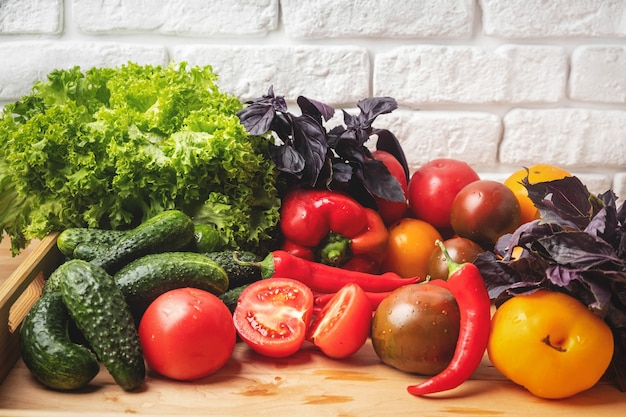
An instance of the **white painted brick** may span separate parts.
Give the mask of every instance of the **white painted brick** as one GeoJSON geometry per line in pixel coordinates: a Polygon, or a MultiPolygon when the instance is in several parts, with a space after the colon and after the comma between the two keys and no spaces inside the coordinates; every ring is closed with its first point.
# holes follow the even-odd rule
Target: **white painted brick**
{"type": "Polygon", "coordinates": [[[618,45],[585,45],[576,49],[572,56],[572,65],[570,79],[570,97],[575,100],[591,101],[615,103],[626,103],[626,46],[618,45]]]}
{"type": "Polygon", "coordinates": [[[63,0],[2,0],[0,3],[0,34],[56,34],[61,32],[62,28],[63,0]]]}
{"type": "Polygon", "coordinates": [[[294,38],[364,37],[413,38],[469,38],[472,33],[475,6],[473,0],[418,0],[397,2],[393,0],[363,1],[313,0],[304,1],[297,0],[281,0],[282,20],[287,36],[294,38]]]}
{"type": "Polygon", "coordinates": [[[369,57],[366,49],[357,47],[327,46],[222,46],[200,45],[178,45],[173,50],[173,60],[178,61],[186,61],[194,65],[211,65],[219,76],[218,85],[224,90],[246,100],[259,97],[267,92],[269,87],[273,84],[275,93],[284,97],[288,100],[294,100],[301,95],[333,105],[345,103],[353,104],[370,95],[369,86],[369,57]]]}
{"type": "Polygon", "coordinates": [[[201,36],[229,36],[264,35],[277,28],[279,16],[279,7],[278,0],[159,0],[145,1],[123,0],[72,0],[75,23],[82,32],[89,33],[127,32],[134,33],[147,31],[172,35],[201,36]]]}
{"type": "Polygon", "coordinates": [[[561,108],[557,109],[515,109],[506,114],[503,120],[504,126],[504,133],[500,149],[500,163],[520,165],[538,163],[547,163],[561,166],[565,168],[591,166],[607,168],[623,168],[626,164],[626,142],[624,136],[626,129],[626,112],[617,110],[595,110],[575,108],[561,108]]]}
{"type": "Polygon", "coordinates": [[[399,47],[387,53],[376,55],[375,60],[373,85],[375,95],[390,95],[396,98],[398,102],[410,106],[446,103],[554,103],[565,97],[568,64],[565,49],[556,46],[522,45],[504,45],[492,51],[485,48],[461,46],[419,45],[399,47]]]}
{"type": "Polygon", "coordinates": [[[622,0],[532,0],[479,0],[482,10],[484,34],[506,38],[574,37],[626,37],[626,3],[622,0]]]}
{"type": "Polygon", "coordinates": [[[169,61],[167,50],[163,47],[108,42],[96,43],[41,41],[23,42],[0,43],[0,56],[4,57],[0,64],[0,100],[13,100],[29,93],[34,82],[45,79],[47,74],[54,69],[68,69],[78,65],[84,70],[93,67],[111,67],[124,64],[131,61],[143,64],[165,65],[169,61]]]}
{"type": "Polygon", "coordinates": [[[602,193],[603,193],[612,188],[612,176],[607,174],[583,172],[569,171],[574,175],[579,178],[591,193],[596,195],[602,193]]]}
{"type": "Polygon", "coordinates": [[[613,179],[612,188],[616,194],[619,202],[626,203],[626,172],[619,172],[614,175],[613,179]]]}
{"type": "Polygon", "coordinates": [[[490,113],[474,112],[420,111],[397,110],[391,113],[379,116],[373,126],[390,130],[399,140],[406,155],[408,164],[411,172],[432,159],[445,157],[463,160],[474,167],[493,167],[497,161],[498,145],[501,135],[501,122],[498,116],[490,113]]]}

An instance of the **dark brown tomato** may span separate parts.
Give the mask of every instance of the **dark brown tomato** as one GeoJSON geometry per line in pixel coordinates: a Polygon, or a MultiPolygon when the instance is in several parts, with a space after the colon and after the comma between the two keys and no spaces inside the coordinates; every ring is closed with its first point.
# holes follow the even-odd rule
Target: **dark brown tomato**
{"type": "MultiPolygon", "coordinates": [[[[480,253],[484,252],[484,249],[477,243],[469,239],[458,236],[445,240],[443,243],[453,261],[460,264],[468,262],[473,262],[480,253]]],[[[449,274],[449,270],[447,260],[440,247],[436,246],[429,258],[427,266],[427,274],[432,279],[440,279],[447,280],[449,274]]]]}
{"type": "Polygon", "coordinates": [[[518,200],[510,189],[502,183],[491,180],[478,180],[467,185],[456,195],[451,208],[451,226],[457,235],[470,239],[487,248],[491,247],[501,235],[515,231],[521,224],[521,212],[518,200]]]}
{"type": "Polygon", "coordinates": [[[447,289],[427,284],[414,284],[404,286],[394,291],[379,304],[373,317],[371,337],[374,350],[383,363],[405,372],[427,375],[434,375],[444,370],[453,356],[458,337],[460,324],[459,309],[454,297],[447,289]]]}

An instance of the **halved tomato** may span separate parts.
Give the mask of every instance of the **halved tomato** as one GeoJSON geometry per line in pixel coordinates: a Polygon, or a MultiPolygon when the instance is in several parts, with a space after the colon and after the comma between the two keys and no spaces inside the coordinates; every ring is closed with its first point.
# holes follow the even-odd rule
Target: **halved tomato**
{"type": "Polygon", "coordinates": [[[233,316],[235,328],[243,341],[255,351],[265,356],[280,358],[289,356],[297,352],[305,341],[306,333],[311,321],[314,300],[312,291],[304,284],[297,280],[284,278],[271,278],[252,283],[244,289],[239,298],[233,316]]]}
{"type": "Polygon", "coordinates": [[[344,286],[334,295],[322,309],[311,325],[307,339],[311,341],[326,355],[333,358],[345,358],[357,352],[365,343],[369,337],[373,312],[371,300],[358,284],[351,283],[344,286]]]}

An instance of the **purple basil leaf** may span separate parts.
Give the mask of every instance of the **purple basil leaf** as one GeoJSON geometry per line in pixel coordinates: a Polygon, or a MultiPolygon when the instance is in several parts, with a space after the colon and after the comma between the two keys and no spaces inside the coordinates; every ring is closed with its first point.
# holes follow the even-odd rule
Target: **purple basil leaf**
{"type": "Polygon", "coordinates": [[[310,186],[315,186],[327,156],[326,130],[315,120],[307,115],[292,118],[293,123],[294,143],[296,150],[304,157],[305,165],[303,172],[304,178],[308,181],[310,186]]]}
{"type": "Polygon", "coordinates": [[[494,300],[502,296],[506,293],[511,294],[519,294],[535,290],[541,286],[546,280],[544,271],[545,263],[541,261],[538,262],[527,258],[508,263],[499,260],[493,252],[486,251],[478,255],[479,256],[473,262],[480,271],[490,295],[490,298],[494,300]]]}
{"type": "Polygon", "coordinates": [[[332,165],[333,170],[332,173],[332,180],[339,183],[346,184],[352,179],[353,170],[352,166],[344,162],[340,161],[335,161],[332,165]]]}
{"type": "Polygon", "coordinates": [[[351,132],[347,131],[343,136],[339,137],[335,144],[335,151],[338,156],[349,162],[361,164],[365,163],[366,157],[363,147],[357,143],[357,142],[350,134],[351,132]]]}
{"type": "Polygon", "coordinates": [[[336,146],[340,138],[345,134],[350,134],[350,132],[346,130],[344,126],[339,125],[332,128],[327,134],[327,143],[329,147],[333,149],[337,147],[336,146]]]}
{"type": "Polygon", "coordinates": [[[364,186],[370,194],[388,201],[398,202],[402,202],[406,201],[406,197],[402,188],[398,181],[389,171],[382,161],[372,159],[364,161],[363,166],[364,186]]]}
{"type": "Polygon", "coordinates": [[[304,157],[295,150],[292,146],[286,145],[277,146],[273,144],[270,144],[268,151],[272,160],[279,171],[295,175],[295,176],[300,177],[305,165],[304,157]]]}
{"type": "Polygon", "coordinates": [[[557,265],[550,265],[546,270],[546,275],[550,281],[554,284],[559,287],[565,287],[569,285],[572,281],[581,280],[581,274],[579,270],[577,270],[565,267],[566,266],[555,264],[557,265]]]}
{"type": "Polygon", "coordinates": [[[318,101],[307,98],[303,96],[299,96],[297,99],[297,103],[301,109],[302,113],[310,116],[317,120],[321,125],[322,121],[322,117],[326,121],[330,120],[334,116],[335,110],[334,108],[323,103],[318,101]]]}
{"type": "MultiPolygon", "coordinates": [[[[609,310],[609,306],[612,301],[612,292],[610,283],[601,271],[587,271],[578,273],[571,271],[571,280],[564,288],[568,294],[582,302],[593,312],[604,319],[609,310]]],[[[551,279],[555,279],[556,275],[563,272],[550,270],[548,274],[554,274],[554,276],[549,275],[551,279]]]]}
{"type": "Polygon", "coordinates": [[[407,181],[408,182],[410,178],[410,173],[406,157],[401,145],[395,135],[388,130],[384,129],[373,129],[371,133],[377,135],[376,149],[387,152],[394,156],[401,164],[404,170],[407,181]]]}
{"type": "Polygon", "coordinates": [[[625,269],[623,261],[616,256],[612,246],[601,239],[584,232],[570,231],[565,231],[541,238],[536,241],[536,245],[541,247],[550,258],[550,259],[559,264],[566,266],[585,270],[594,269],[621,270],[625,269]]]}
{"type": "Polygon", "coordinates": [[[276,112],[272,106],[261,104],[253,104],[237,112],[237,115],[248,133],[251,135],[262,135],[269,131],[276,112]]]}
{"type": "Polygon", "coordinates": [[[616,229],[617,236],[615,238],[616,252],[620,258],[626,261],[626,202],[623,202],[620,207],[617,211],[617,220],[619,224],[619,228],[616,229]]]}
{"type": "Polygon", "coordinates": [[[530,184],[525,177],[522,182],[528,192],[528,196],[542,214],[542,218],[545,218],[545,213],[553,212],[566,221],[572,222],[578,229],[584,229],[590,220],[592,213],[591,195],[584,184],[577,177],[573,176],[557,180],[535,183],[537,184],[530,184]]]}
{"type": "Polygon", "coordinates": [[[362,122],[365,127],[370,127],[376,117],[382,114],[390,113],[398,107],[395,99],[390,97],[374,97],[368,98],[362,100],[357,103],[357,107],[361,110],[361,116],[362,122]]]}
{"type": "Polygon", "coordinates": [[[526,249],[530,249],[532,243],[538,239],[551,235],[563,229],[557,224],[545,223],[540,220],[535,220],[523,224],[511,234],[506,234],[500,237],[494,246],[494,252],[498,255],[505,261],[510,261],[513,255],[513,251],[517,245],[526,249]]]}
{"type": "Polygon", "coordinates": [[[346,129],[356,129],[360,127],[358,118],[342,109],[343,115],[344,124],[346,125],[346,129]]]}

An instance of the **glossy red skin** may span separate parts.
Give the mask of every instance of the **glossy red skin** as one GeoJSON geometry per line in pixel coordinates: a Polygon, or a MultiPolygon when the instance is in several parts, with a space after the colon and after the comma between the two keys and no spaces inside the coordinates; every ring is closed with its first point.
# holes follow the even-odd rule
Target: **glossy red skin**
{"type": "Polygon", "coordinates": [[[505,234],[514,232],[521,224],[521,210],[517,199],[512,191],[502,183],[491,180],[480,180],[469,184],[460,191],[455,198],[451,211],[451,224],[454,231],[460,236],[470,239],[487,248],[493,246],[499,237],[505,234]]]}
{"type": "Polygon", "coordinates": [[[270,357],[281,358],[289,356],[297,352],[305,341],[307,330],[310,324],[313,310],[313,293],[306,285],[294,279],[276,277],[254,282],[247,287],[241,294],[233,315],[234,324],[238,334],[247,345],[259,354],[270,357]]]}
{"type": "Polygon", "coordinates": [[[427,221],[438,229],[447,229],[451,227],[450,217],[452,202],[459,191],[468,184],[480,179],[476,171],[463,161],[449,158],[438,158],[428,162],[415,171],[409,180],[407,193],[410,212],[417,218],[427,221]]]}
{"type": "MultiPolygon", "coordinates": [[[[328,190],[314,189],[294,188],[282,199],[280,228],[285,241],[284,250],[297,256],[302,256],[306,259],[310,259],[313,249],[321,249],[324,239],[328,237],[331,232],[342,236],[347,239],[352,258],[364,258],[372,262],[370,273],[377,273],[386,249],[388,237],[388,231],[378,212],[372,209],[364,207],[351,197],[345,194],[328,190]]],[[[347,265],[337,264],[343,268],[361,270],[365,267],[366,262],[354,261],[358,265],[352,268],[349,261],[347,265]]]]}
{"type": "Polygon", "coordinates": [[[167,292],[156,298],[149,306],[142,317],[138,330],[144,356],[149,366],[162,375],[177,380],[192,380],[208,376],[222,367],[232,355],[236,341],[236,334],[230,311],[218,297],[206,291],[190,288],[182,288],[167,292]]]}
{"type": "Polygon", "coordinates": [[[326,355],[336,359],[346,358],[357,352],[365,343],[369,337],[372,317],[372,303],[364,291],[357,284],[347,284],[334,295],[323,307],[311,325],[307,338],[326,355]]]}
{"type": "MultiPolygon", "coordinates": [[[[378,207],[378,211],[385,224],[389,225],[406,216],[408,208],[408,201],[402,202],[394,202],[375,197],[375,200],[378,207]]],[[[391,154],[385,151],[377,150],[372,153],[374,158],[383,162],[391,174],[393,176],[398,180],[406,197],[408,193],[408,183],[404,169],[398,160],[391,154]]]]}

